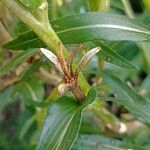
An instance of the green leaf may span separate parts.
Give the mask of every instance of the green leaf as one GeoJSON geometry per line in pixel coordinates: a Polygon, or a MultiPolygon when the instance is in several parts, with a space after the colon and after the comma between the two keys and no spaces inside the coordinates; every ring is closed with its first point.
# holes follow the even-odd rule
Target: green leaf
{"type": "Polygon", "coordinates": [[[15,39],[11,41],[5,45],[4,44],[4,48],[6,48],[14,50],[24,50],[32,48],[35,48],[46,47],[46,46],[33,31],[27,31],[21,34],[15,39]]]}
{"type": "MultiPolygon", "coordinates": [[[[90,13],[85,13],[72,15],[68,16],[52,21],[51,22],[52,25],[57,34],[60,38],[64,44],[80,43],[88,41],[91,41],[99,39],[114,41],[120,41],[124,40],[131,41],[145,41],[150,39],[150,31],[142,24],[140,24],[134,20],[129,19],[124,16],[105,13],[104,13],[88,12],[90,13]]],[[[35,34],[31,31],[30,31],[23,34],[22,34],[16,39],[12,41],[5,45],[5,48],[16,49],[27,49],[28,47],[33,48],[45,47],[45,43],[44,45],[35,34]]]]}
{"type": "Polygon", "coordinates": [[[107,46],[103,43],[99,41],[92,42],[97,45],[95,46],[99,46],[103,49],[102,50],[99,54],[101,58],[101,55],[107,56],[108,60],[106,58],[106,61],[110,62],[117,65],[121,67],[123,67],[131,69],[139,69],[138,67],[131,63],[126,59],[121,56],[114,51],[114,50],[107,46]]]}
{"type": "Polygon", "coordinates": [[[40,138],[37,146],[37,150],[43,150],[47,149],[56,150],[69,150],[74,142],[78,134],[81,122],[81,114],[83,109],[93,101],[94,101],[96,96],[96,92],[92,89],[88,94],[87,99],[86,97],[86,102],[82,105],[81,106],[77,103],[76,103],[74,99],[68,97],[64,97],[58,98],[58,100],[51,105],[50,106],[48,110],[47,116],[45,121],[44,124],[40,138]]]}
{"type": "Polygon", "coordinates": [[[30,50],[32,49],[25,51],[24,51],[19,54],[11,59],[7,64],[1,67],[0,68],[0,75],[2,75],[6,73],[8,71],[13,69],[27,58],[31,56],[36,54],[38,51],[34,49],[30,50]]]}
{"type": "Polygon", "coordinates": [[[122,105],[127,109],[134,115],[138,118],[145,123],[150,125],[150,102],[146,100],[141,96],[139,95],[125,83],[115,76],[107,72],[104,73],[105,78],[108,83],[112,88],[115,92],[117,94],[118,98],[116,98],[116,101],[122,105]]]}
{"type": "Polygon", "coordinates": [[[126,40],[139,41],[148,40],[150,36],[150,31],[142,25],[133,20],[131,20],[123,16],[110,14],[104,13],[84,13],[82,14],[74,15],[66,17],[53,21],[52,24],[59,37],[63,40],[63,42],[68,44],[71,43],[78,43],[97,39],[101,39],[115,41],[126,40]]]}
{"type": "Polygon", "coordinates": [[[104,136],[96,135],[80,134],[77,139],[74,145],[73,146],[72,150],[126,150],[123,148],[121,148],[122,142],[116,139],[110,138],[104,136]]]}

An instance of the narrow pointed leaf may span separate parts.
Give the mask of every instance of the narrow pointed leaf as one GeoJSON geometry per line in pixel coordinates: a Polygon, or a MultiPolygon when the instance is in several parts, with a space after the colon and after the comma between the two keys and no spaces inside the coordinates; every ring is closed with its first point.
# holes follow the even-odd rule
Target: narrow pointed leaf
{"type": "Polygon", "coordinates": [[[46,46],[40,39],[33,31],[27,31],[23,33],[22,33],[15,39],[4,45],[4,48],[6,48],[14,50],[26,50],[32,48],[37,48],[46,47],[46,46]]]}
{"type": "Polygon", "coordinates": [[[60,98],[54,103],[49,107],[47,115],[38,144],[36,149],[39,150],[44,150],[48,149],[55,150],[69,150],[77,137],[80,126],[81,120],[81,114],[83,109],[94,100],[96,95],[94,90],[90,90],[90,91],[87,97],[86,102],[82,105],[77,104],[74,99],[67,97],[62,97],[60,98]]]}
{"type": "Polygon", "coordinates": [[[107,58],[109,59],[105,61],[107,61],[114,64],[118,65],[118,66],[130,69],[139,69],[138,67],[130,62],[129,61],[118,54],[112,49],[103,43],[99,41],[94,41],[96,42],[92,42],[97,46],[100,46],[102,50],[101,51],[99,54],[101,58],[101,54],[102,55],[107,58]]]}
{"type": "Polygon", "coordinates": [[[118,102],[131,112],[134,115],[138,118],[145,123],[150,125],[150,102],[145,99],[141,96],[139,95],[125,83],[115,76],[107,72],[106,71],[104,75],[105,77],[105,78],[108,83],[112,88],[114,90],[118,97],[119,98],[115,100],[118,102]]]}
{"type": "MultiPolygon", "coordinates": [[[[85,13],[72,15],[68,16],[52,21],[51,22],[52,25],[57,34],[60,38],[64,44],[80,43],[88,41],[91,41],[99,39],[114,41],[120,41],[124,40],[131,41],[145,41],[150,39],[150,30],[142,24],[141,24],[134,20],[129,19],[124,16],[111,14],[107,13],[103,13],[89,12],[90,13],[85,13]]],[[[35,34],[31,31],[30,31],[23,34],[22,34],[16,39],[12,41],[5,45],[6,48],[15,49],[26,49],[30,47],[30,48],[45,47],[45,43],[44,45],[35,34]]]]}

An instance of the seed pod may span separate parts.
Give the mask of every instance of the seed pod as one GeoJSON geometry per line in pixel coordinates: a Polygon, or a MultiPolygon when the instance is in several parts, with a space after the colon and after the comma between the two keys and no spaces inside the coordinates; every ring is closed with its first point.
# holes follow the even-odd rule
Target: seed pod
{"type": "Polygon", "coordinates": [[[74,59],[77,54],[83,47],[83,45],[81,45],[78,47],[73,49],[70,53],[67,59],[66,64],[67,62],[67,66],[69,73],[73,74],[71,73],[73,73],[72,68],[73,59],[74,59]]]}
{"type": "Polygon", "coordinates": [[[92,57],[101,50],[99,49],[101,48],[98,47],[94,48],[87,52],[86,55],[83,56],[79,63],[77,67],[76,73],[78,76],[79,73],[85,66],[92,58],[92,57]]]}
{"type": "Polygon", "coordinates": [[[59,62],[60,62],[61,67],[64,73],[64,74],[68,75],[68,70],[65,59],[63,52],[62,44],[60,43],[58,43],[58,45],[57,54],[56,54],[59,62]]]}

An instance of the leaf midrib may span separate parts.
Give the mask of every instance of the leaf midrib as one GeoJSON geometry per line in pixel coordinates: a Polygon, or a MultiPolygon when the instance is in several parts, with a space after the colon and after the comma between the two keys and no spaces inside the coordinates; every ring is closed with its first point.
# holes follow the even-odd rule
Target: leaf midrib
{"type": "MultiPolygon", "coordinates": [[[[121,30],[120,29],[127,31],[130,31],[140,33],[146,34],[150,35],[150,32],[149,32],[144,29],[142,30],[138,29],[125,26],[118,25],[112,24],[97,24],[93,25],[89,25],[76,27],[72,27],[64,30],[58,31],[56,31],[57,34],[61,34],[72,31],[79,30],[89,29],[92,28],[90,29],[95,28],[108,28],[121,30]]],[[[14,47],[19,46],[23,44],[34,42],[34,41],[39,40],[39,37],[35,37],[37,38],[34,38],[31,40],[26,41],[21,43],[20,45],[20,43],[14,46],[14,47]]]]}
{"type": "MultiPolygon", "coordinates": [[[[60,135],[58,146],[57,144],[56,150],[57,150],[60,144],[61,144],[61,140],[60,140],[61,138],[62,139],[65,134],[67,130],[70,125],[71,121],[72,121],[76,114],[76,112],[77,114],[79,110],[80,112],[79,107],[74,113],[70,119],[69,120],[66,126],[66,128],[63,133],[62,135],[61,133],[61,137],[60,135]]],[[[77,136],[77,135],[76,134],[76,136],[77,136]]]]}
{"type": "Polygon", "coordinates": [[[125,26],[118,25],[112,24],[97,24],[93,25],[88,25],[84,26],[74,27],[59,31],[55,32],[58,34],[61,34],[67,32],[74,31],[75,30],[79,30],[93,28],[106,28],[119,29],[120,30],[121,29],[127,31],[131,31],[139,33],[147,34],[150,35],[150,32],[149,32],[144,29],[143,28],[143,32],[142,30],[129,27],[125,26]]]}
{"type": "MultiPolygon", "coordinates": [[[[51,138],[51,139],[46,147],[47,147],[46,150],[50,149],[49,148],[49,145],[52,143],[50,142],[54,140],[53,139],[57,134],[57,133],[60,129],[62,127],[62,125],[63,127],[66,122],[70,117],[69,115],[68,118],[64,119],[64,120],[56,131],[54,135],[53,134],[53,138],[51,138]]],[[[59,138],[58,137],[58,139],[59,139],[59,138]]],[[[57,141],[58,141],[58,140],[57,139],[57,141]]],[[[56,141],[56,143],[57,143],[57,142],[56,141]]],[[[54,145],[53,146],[54,148],[54,145]]]]}
{"type": "MultiPolygon", "coordinates": [[[[49,130],[48,133],[43,137],[47,138],[49,136],[50,132],[49,130]]],[[[45,121],[48,122],[49,122],[50,119],[51,121],[51,117],[50,117],[45,121]]],[[[54,124],[52,125],[55,125],[56,121],[54,119],[54,124]]],[[[65,108],[69,111],[69,107],[65,108]]],[[[62,114],[64,115],[68,113],[66,110],[66,113],[62,114]]],[[[41,142],[45,142],[43,140],[43,138],[41,142]]],[[[50,115],[54,115],[56,114],[52,114],[50,115]]],[[[56,113],[57,113],[57,112],[56,111],[56,113]]],[[[58,114],[59,114],[59,113],[58,112],[58,114]]],[[[60,116],[60,118],[61,118],[61,117],[60,116]]]]}

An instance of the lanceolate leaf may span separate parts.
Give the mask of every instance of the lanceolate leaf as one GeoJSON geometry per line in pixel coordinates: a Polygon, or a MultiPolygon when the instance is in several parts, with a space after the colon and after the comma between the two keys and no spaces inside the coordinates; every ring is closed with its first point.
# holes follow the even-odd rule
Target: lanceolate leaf
{"type": "Polygon", "coordinates": [[[90,90],[86,100],[85,99],[86,103],[80,106],[80,105],[76,103],[74,99],[67,97],[62,97],[60,98],[54,103],[49,107],[46,119],[44,123],[44,124],[40,138],[37,146],[37,150],[44,150],[48,149],[53,150],[69,150],[77,137],[80,126],[81,120],[81,114],[84,107],[91,103],[91,102],[95,100],[95,97],[96,95],[94,90],[90,90]]]}
{"type": "Polygon", "coordinates": [[[121,67],[123,67],[133,69],[138,69],[137,66],[136,66],[124,58],[118,54],[113,50],[103,43],[99,41],[95,41],[94,44],[97,46],[99,46],[103,49],[102,50],[99,54],[100,58],[103,54],[104,57],[106,57],[108,62],[113,63],[121,67]]]}
{"type": "Polygon", "coordinates": [[[78,43],[92,40],[96,39],[113,40],[111,41],[118,40],[131,40],[135,41],[144,40],[148,40],[150,36],[150,31],[147,29],[142,25],[138,25],[138,23],[126,18],[123,16],[115,15],[104,13],[84,13],[82,14],[74,15],[66,17],[53,21],[52,23],[55,30],[61,39],[66,43],[78,43]]]}
{"type": "MultiPolygon", "coordinates": [[[[68,16],[52,21],[51,22],[52,25],[54,29],[64,44],[80,43],[93,40],[100,39],[114,41],[128,40],[129,41],[145,41],[150,39],[150,32],[144,25],[140,24],[133,20],[127,18],[123,16],[111,14],[103,13],[89,12],[91,13],[85,13],[72,15],[68,16]]],[[[39,38],[33,33],[30,31],[19,36],[18,38],[11,42],[5,45],[6,48],[17,49],[26,49],[30,47],[31,48],[43,47],[45,46],[43,43],[39,42],[39,38]],[[30,33],[31,37],[29,35],[30,33]]]]}
{"type": "Polygon", "coordinates": [[[137,94],[136,93],[136,92],[131,89],[128,85],[115,76],[107,72],[104,73],[105,78],[108,83],[116,93],[118,97],[116,100],[118,102],[125,107],[133,114],[138,118],[144,122],[145,123],[150,125],[150,102],[146,100],[141,96],[137,94]]]}
{"type": "Polygon", "coordinates": [[[3,46],[6,48],[8,48],[14,50],[24,50],[32,48],[37,48],[46,47],[46,46],[39,38],[34,32],[30,31],[27,31],[23,33],[18,36],[17,38],[12,41],[11,41],[5,45],[3,46]]]}

